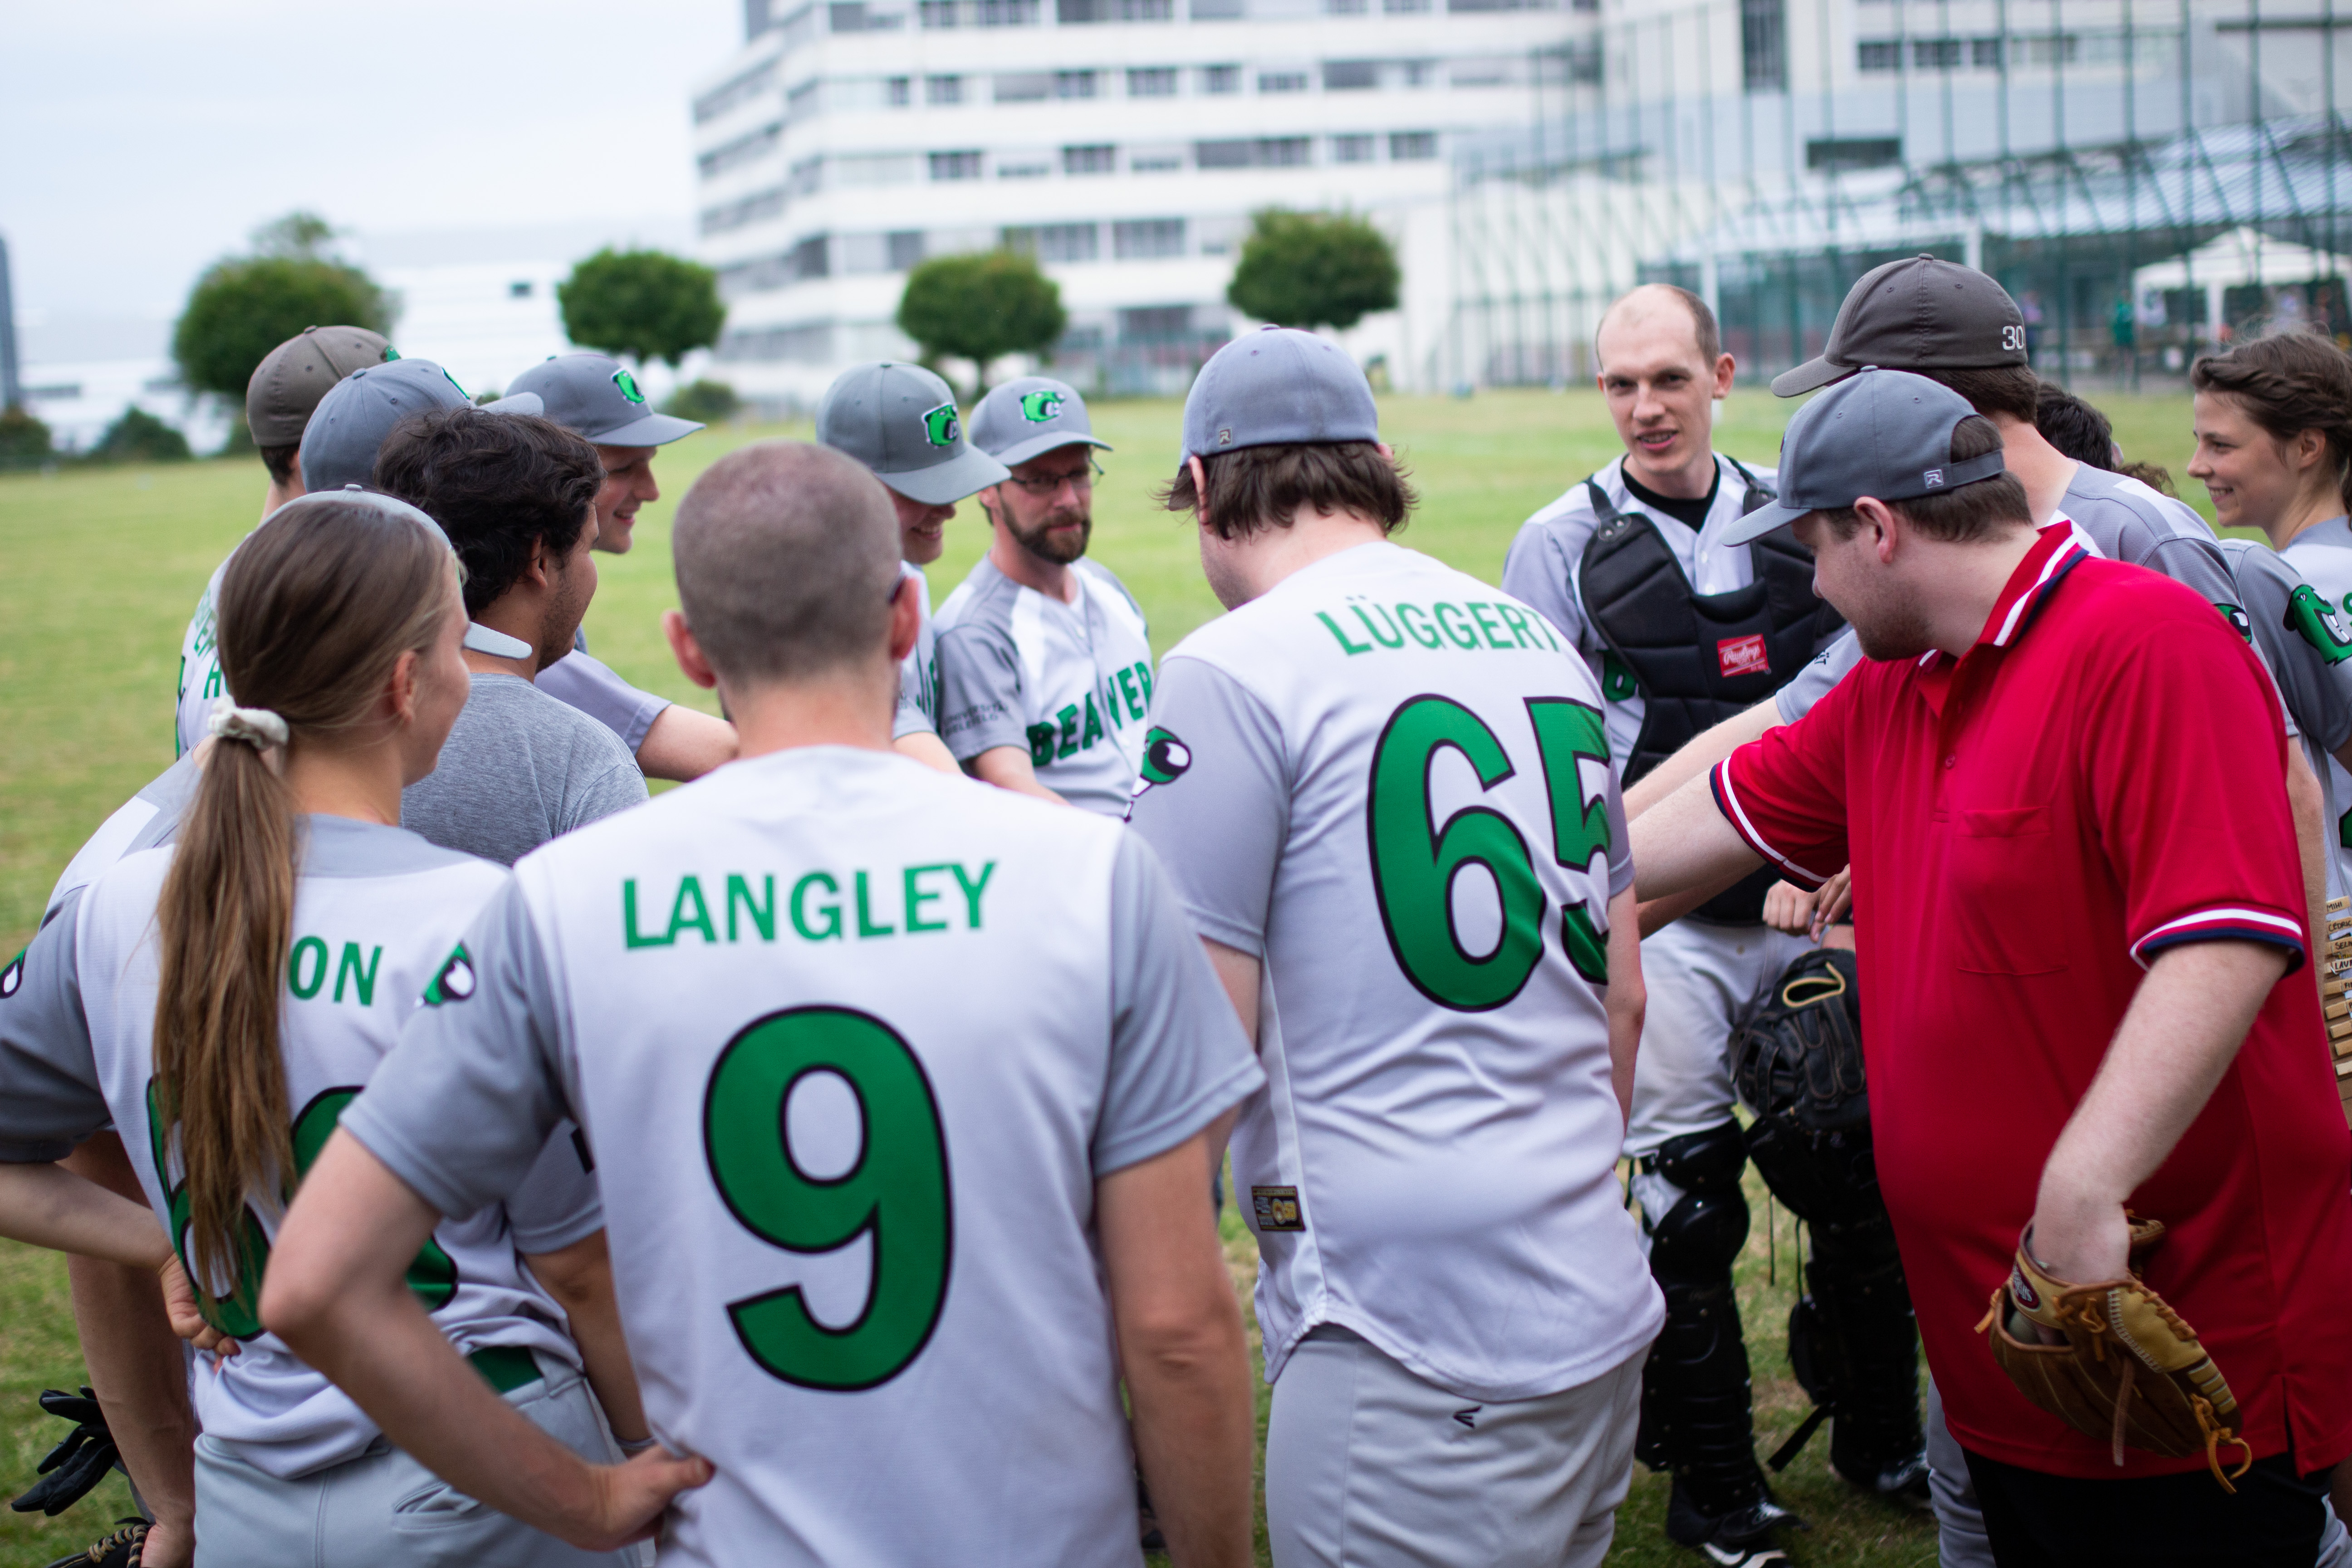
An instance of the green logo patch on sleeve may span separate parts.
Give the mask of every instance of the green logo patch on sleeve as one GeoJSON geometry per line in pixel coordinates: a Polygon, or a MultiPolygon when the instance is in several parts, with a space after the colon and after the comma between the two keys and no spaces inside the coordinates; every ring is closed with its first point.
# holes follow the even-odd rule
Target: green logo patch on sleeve
{"type": "Polygon", "coordinates": [[[1192,766],[1192,757],[1186,744],[1165,728],[1155,726],[1147,732],[1141,774],[1154,785],[1172,783],[1192,766]]]}
{"type": "Polygon", "coordinates": [[[477,988],[477,974],[467,949],[461,942],[454,951],[426,989],[423,998],[425,1005],[436,1006],[450,1002],[462,1002],[471,997],[477,988]]]}

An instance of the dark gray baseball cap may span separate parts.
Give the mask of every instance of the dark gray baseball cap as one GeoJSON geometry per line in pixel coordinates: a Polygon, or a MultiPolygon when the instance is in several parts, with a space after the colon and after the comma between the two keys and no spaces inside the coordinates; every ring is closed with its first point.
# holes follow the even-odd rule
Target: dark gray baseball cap
{"type": "Polygon", "coordinates": [[[1233,340],[1210,358],[1198,373],[1185,403],[1180,461],[1253,446],[1379,441],[1377,411],[1368,381],[1350,357],[1335,343],[1302,330],[1268,326],[1233,340]]]}
{"type": "Polygon", "coordinates": [[[973,445],[1009,468],[1065,447],[1085,446],[1111,451],[1110,444],[1094,437],[1086,405],[1076,390],[1061,381],[1041,376],[1017,378],[992,389],[974,409],[970,435],[973,445]]]}
{"type": "Polygon", "coordinates": [[[269,352],[248,379],[245,405],[248,429],[257,446],[276,447],[298,444],[313,413],[325,395],[344,377],[366,366],[399,360],[399,354],[383,336],[366,329],[340,325],[310,328],[269,352]]]}
{"type": "Polygon", "coordinates": [[[632,374],[617,361],[602,353],[583,351],[552,356],[520,374],[509,388],[509,395],[536,395],[544,404],[544,416],[598,445],[624,447],[657,447],[705,428],[704,425],[656,412],[649,407],[632,374]]]}
{"type": "MultiPolygon", "coordinates": [[[[320,402],[300,438],[299,461],[304,487],[307,491],[333,490],[371,481],[378,449],[393,426],[410,416],[436,409],[468,405],[472,400],[440,364],[424,359],[404,359],[358,369],[335,384],[320,402]]],[[[538,415],[543,412],[540,397],[520,393],[484,405],[489,413],[538,415]]]]}
{"type": "Polygon", "coordinates": [[[1997,281],[1983,272],[1924,254],[1875,267],[1856,282],[1840,307],[1822,355],[1774,378],[1770,387],[1777,396],[1794,396],[1839,381],[1868,364],[1889,369],[1974,369],[2029,365],[2021,310],[1997,281]]]}
{"type": "Polygon", "coordinates": [[[1905,372],[1866,366],[1797,410],[1784,435],[1778,477],[1780,499],[1738,520],[1721,537],[1726,545],[1742,544],[1816,510],[1848,508],[1864,496],[1892,501],[1915,499],[1999,476],[2006,468],[2000,449],[1955,464],[1948,458],[1953,429],[1976,412],[1967,400],[1936,382],[1905,372]]]}
{"type": "Polygon", "coordinates": [[[941,377],[919,365],[887,361],[857,365],[841,374],[828,388],[816,414],[816,440],[863,463],[891,489],[926,505],[949,505],[1010,477],[1004,463],[966,442],[952,392],[941,377]]]}

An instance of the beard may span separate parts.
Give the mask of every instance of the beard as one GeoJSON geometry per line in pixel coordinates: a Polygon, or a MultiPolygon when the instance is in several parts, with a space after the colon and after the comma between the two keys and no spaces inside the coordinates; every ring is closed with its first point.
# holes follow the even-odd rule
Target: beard
{"type": "Polygon", "coordinates": [[[1091,533],[1090,511],[1086,508],[1058,508],[1039,520],[1033,528],[1024,529],[1016,521],[1008,521],[1008,530],[1021,547],[1040,559],[1065,566],[1086,554],[1091,533]],[[1075,523],[1077,529],[1074,537],[1055,537],[1051,531],[1075,523]]]}
{"type": "Polygon", "coordinates": [[[1849,619],[1855,632],[1860,651],[1867,658],[1876,660],[1915,659],[1935,647],[1926,617],[1908,602],[1870,606],[1849,619]]]}

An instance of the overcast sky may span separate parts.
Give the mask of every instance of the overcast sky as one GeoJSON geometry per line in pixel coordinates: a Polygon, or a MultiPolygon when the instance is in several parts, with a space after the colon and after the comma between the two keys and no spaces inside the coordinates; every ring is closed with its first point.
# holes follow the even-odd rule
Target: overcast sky
{"type": "Polygon", "coordinates": [[[315,209],[338,226],[371,233],[583,221],[683,220],[692,210],[688,84],[720,63],[740,37],[740,0],[410,0],[365,6],[272,0],[110,0],[106,5],[11,4],[0,9],[0,225],[8,243],[19,312],[174,313],[194,275],[264,221],[298,206],[315,209]]]}

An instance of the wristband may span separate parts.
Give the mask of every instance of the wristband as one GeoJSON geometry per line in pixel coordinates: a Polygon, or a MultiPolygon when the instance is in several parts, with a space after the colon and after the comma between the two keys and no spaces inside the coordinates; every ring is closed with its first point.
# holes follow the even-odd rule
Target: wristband
{"type": "Polygon", "coordinates": [[[619,1439],[616,1435],[614,1440],[625,1458],[633,1458],[654,1447],[658,1439],[651,1436],[635,1441],[619,1439]]]}

